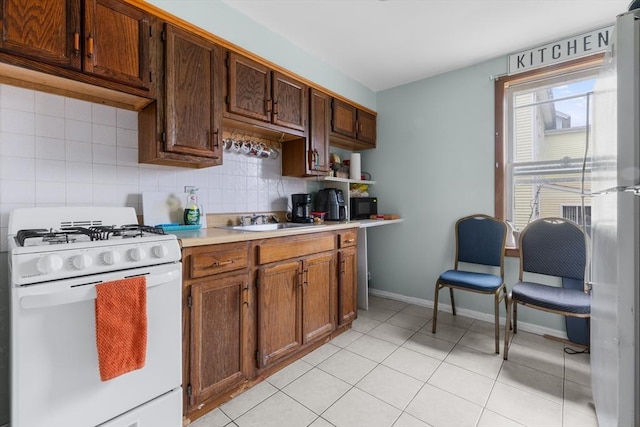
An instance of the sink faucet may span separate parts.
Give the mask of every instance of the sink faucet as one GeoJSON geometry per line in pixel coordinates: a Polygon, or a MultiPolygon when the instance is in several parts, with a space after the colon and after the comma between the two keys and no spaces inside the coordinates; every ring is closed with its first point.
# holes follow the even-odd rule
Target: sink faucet
{"type": "Polygon", "coordinates": [[[267,215],[262,215],[254,214],[251,218],[251,224],[266,224],[268,221],[267,215]]]}
{"type": "Polygon", "coordinates": [[[240,217],[240,224],[243,225],[249,225],[264,224],[268,223],[268,216],[266,215],[252,214],[254,215],[245,215],[240,217]]]}

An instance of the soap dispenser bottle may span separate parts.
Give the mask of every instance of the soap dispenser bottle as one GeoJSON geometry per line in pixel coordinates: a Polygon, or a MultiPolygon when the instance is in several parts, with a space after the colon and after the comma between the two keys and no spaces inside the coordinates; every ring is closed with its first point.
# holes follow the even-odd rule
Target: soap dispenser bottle
{"type": "Polygon", "coordinates": [[[196,225],[200,223],[200,217],[201,213],[199,207],[196,193],[197,189],[193,187],[189,192],[187,199],[186,207],[184,211],[184,221],[185,225],[196,225]]]}

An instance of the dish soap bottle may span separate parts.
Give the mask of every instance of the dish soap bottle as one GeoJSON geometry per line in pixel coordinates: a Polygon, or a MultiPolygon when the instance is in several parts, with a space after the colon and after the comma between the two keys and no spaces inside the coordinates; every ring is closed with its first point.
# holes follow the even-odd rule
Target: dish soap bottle
{"type": "Polygon", "coordinates": [[[200,223],[200,215],[201,215],[197,199],[196,188],[192,188],[189,192],[187,199],[186,207],[184,211],[184,221],[185,225],[196,225],[200,223]]]}

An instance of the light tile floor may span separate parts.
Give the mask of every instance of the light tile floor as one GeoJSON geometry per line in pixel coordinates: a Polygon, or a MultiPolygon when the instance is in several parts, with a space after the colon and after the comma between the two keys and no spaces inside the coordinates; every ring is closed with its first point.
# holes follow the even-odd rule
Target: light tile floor
{"type": "Polygon", "coordinates": [[[261,383],[192,423],[191,427],[270,427],[326,426],[347,427],[479,426],[486,427],[513,426],[597,426],[591,394],[589,354],[565,354],[563,344],[521,331],[515,335],[507,361],[494,353],[493,324],[440,312],[437,335],[431,333],[432,309],[370,296],[370,310],[360,310],[352,329],[285,368],[261,383]]]}

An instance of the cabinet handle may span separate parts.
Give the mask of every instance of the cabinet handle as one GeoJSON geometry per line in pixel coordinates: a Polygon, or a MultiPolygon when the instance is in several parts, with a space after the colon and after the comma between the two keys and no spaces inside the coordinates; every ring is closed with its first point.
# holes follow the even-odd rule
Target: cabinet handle
{"type": "Polygon", "coordinates": [[[348,240],[344,240],[344,242],[345,244],[352,243],[356,240],[354,239],[346,239],[348,240]]]}
{"type": "Polygon", "coordinates": [[[361,133],[361,122],[357,121],[356,124],[356,131],[359,133],[361,133]]]}
{"type": "Polygon", "coordinates": [[[340,269],[340,274],[343,275],[345,274],[345,260],[343,260],[339,263],[341,264],[340,269]]]}
{"type": "Polygon", "coordinates": [[[304,271],[304,287],[307,288],[308,286],[308,271],[306,268],[304,271]]]}
{"type": "Polygon", "coordinates": [[[219,147],[219,131],[217,127],[214,132],[214,144],[213,144],[216,149],[220,148],[219,147]]]}
{"type": "Polygon", "coordinates": [[[266,112],[268,113],[272,112],[273,108],[273,103],[271,99],[267,99],[269,100],[266,100],[266,112]]]}
{"type": "Polygon", "coordinates": [[[248,306],[249,304],[249,288],[248,286],[244,288],[243,289],[244,299],[243,304],[248,306]]]}
{"type": "Polygon", "coordinates": [[[80,35],[79,31],[75,31],[73,35],[73,54],[74,56],[78,56],[80,52],[80,35]]]}
{"type": "Polygon", "coordinates": [[[88,36],[87,51],[87,55],[90,59],[91,58],[93,57],[94,49],[94,39],[91,33],[90,32],[88,36]]]}
{"type": "Polygon", "coordinates": [[[299,274],[298,283],[298,287],[301,288],[302,288],[304,283],[303,278],[303,271],[300,271],[299,274]]]}
{"type": "Polygon", "coordinates": [[[278,103],[279,102],[275,101],[273,103],[273,114],[276,115],[278,114],[278,103]]]}
{"type": "Polygon", "coordinates": [[[233,260],[226,260],[228,261],[216,262],[212,263],[211,267],[217,267],[229,265],[233,263],[235,261],[233,260]]]}

